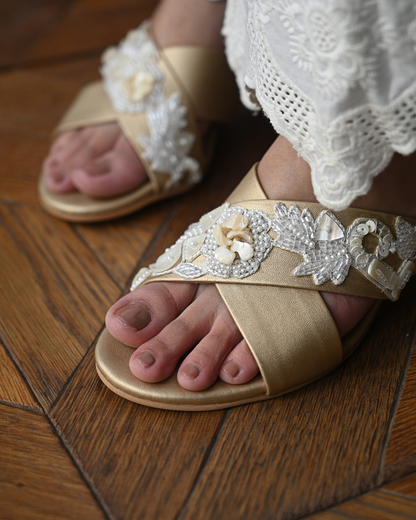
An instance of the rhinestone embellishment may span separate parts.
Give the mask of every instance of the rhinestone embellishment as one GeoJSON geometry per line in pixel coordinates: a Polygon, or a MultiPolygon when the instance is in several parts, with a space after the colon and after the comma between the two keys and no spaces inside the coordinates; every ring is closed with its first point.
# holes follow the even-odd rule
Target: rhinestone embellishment
{"type": "Polygon", "coordinates": [[[178,241],[147,269],[141,269],[133,281],[132,290],[152,276],[174,273],[185,279],[192,280],[208,274],[221,278],[244,278],[255,273],[274,247],[300,254],[305,260],[292,271],[294,276],[312,276],[315,284],[320,285],[330,281],[336,285],[343,284],[352,266],[377,286],[392,300],[396,300],[412,274],[416,272],[416,228],[401,217],[395,219],[395,239],[389,227],[377,219],[357,218],[347,229],[331,211],[322,211],[316,221],[308,209],[301,210],[295,205],[287,206],[278,202],[274,207],[275,217],[271,218],[263,211],[226,204],[202,217],[199,222],[190,226],[178,241]],[[403,262],[397,271],[384,261],[389,254],[396,252],[403,262]],[[373,244],[372,250],[368,249],[367,237],[371,237],[373,244]]]}

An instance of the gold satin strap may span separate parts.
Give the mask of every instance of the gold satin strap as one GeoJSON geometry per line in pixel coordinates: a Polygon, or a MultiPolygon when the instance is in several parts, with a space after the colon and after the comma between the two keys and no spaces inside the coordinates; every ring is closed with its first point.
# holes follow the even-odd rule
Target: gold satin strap
{"type": "Polygon", "coordinates": [[[190,99],[197,117],[204,120],[223,122],[230,120],[235,112],[238,102],[238,93],[235,78],[228,66],[224,52],[219,50],[196,47],[182,47],[178,46],[160,50],[161,55],[178,84],[182,85],[181,92],[186,91],[190,99]]]}
{"type": "Polygon", "coordinates": [[[342,359],[342,345],[336,326],[328,310],[319,293],[310,291],[300,291],[288,288],[248,286],[225,284],[218,284],[217,287],[232,316],[251,350],[259,367],[267,387],[268,395],[278,394],[321,377],[339,365],[342,359]]]}

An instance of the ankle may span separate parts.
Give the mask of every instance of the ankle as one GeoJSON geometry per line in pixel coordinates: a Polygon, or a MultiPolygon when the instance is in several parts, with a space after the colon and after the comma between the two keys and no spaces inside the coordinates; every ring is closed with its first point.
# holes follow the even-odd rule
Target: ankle
{"type": "MultiPolygon", "coordinates": [[[[289,200],[296,200],[308,202],[317,202],[313,190],[308,163],[299,157],[288,140],[280,135],[265,154],[258,167],[258,174],[260,182],[267,196],[272,199],[289,200]]],[[[416,217],[416,207],[414,203],[414,199],[416,192],[416,175],[412,174],[416,167],[416,153],[408,156],[395,154],[389,165],[374,179],[372,187],[369,193],[354,200],[351,207],[390,213],[410,217],[416,217]]]]}
{"type": "Polygon", "coordinates": [[[279,135],[275,141],[263,157],[258,166],[258,176],[261,184],[269,199],[290,200],[296,200],[308,202],[317,202],[313,189],[311,181],[309,164],[300,157],[286,138],[279,135]]]}
{"type": "Polygon", "coordinates": [[[223,38],[221,34],[225,8],[225,2],[210,2],[207,0],[162,0],[153,15],[152,20],[155,39],[162,48],[177,45],[182,45],[197,46],[223,49],[223,38]]]}

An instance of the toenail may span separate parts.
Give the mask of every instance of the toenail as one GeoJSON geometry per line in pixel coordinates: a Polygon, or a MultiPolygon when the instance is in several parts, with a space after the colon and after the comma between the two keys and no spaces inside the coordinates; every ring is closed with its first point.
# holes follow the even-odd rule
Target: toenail
{"type": "Polygon", "coordinates": [[[147,351],[143,351],[138,354],[134,359],[135,362],[138,362],[143,366],[147,368],[151,366],[155,363],[155,358],[151,353],[147,351]]]}
{"type": "Polygon", "coordinates": [[[150,314],[147,308],[143,305],[139,303],[132,303],[123,307],[114,314],[120,319],[128,326],[135,329],[140,330],[147,326],[151,320],[150,314]]]}
{"type": "Polygon", "coordinates": [[[58,171],[54,171],[53,173],[52,171],[52,176],[55,182],[62,182],[64,180],[65,176],[62,172],[58,171]]]}
{"type": "Polygon", "coordinates": [[[188,377],[192,379],[196,379],[198,376],[200,372],[198,368],[194,365],[190,364],[188,364],[181,369],[181,372],[185,374],[188,377]]]}
{"type": "Polygon", "coordinates": [[[233,361],[229,361],[224,365],[222,369],[229,377],[233,378],[237,376],[240,370],[239,366],[233,361]]]}

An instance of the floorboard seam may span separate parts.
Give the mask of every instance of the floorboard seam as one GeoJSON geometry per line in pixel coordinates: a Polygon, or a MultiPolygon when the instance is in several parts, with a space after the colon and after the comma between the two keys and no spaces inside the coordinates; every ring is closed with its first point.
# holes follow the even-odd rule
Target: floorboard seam
{"type": "Polygon", "coordinates": [[[377,484],[384,484],[384,469],[386,453],[387,451],[391,433],[394,426],[396,415],[398,410],[405,386],[412,356],[415,348],[416,334],[416,327],[413,328],[412,345],[407,355],[399,380],[394,404],[392,407],[388,426],[381,456],[378,474],[376,478],[377,484]]]}
{"type": "Polygon", "coordinates": [[[195,477],[194,483],[187,496],[178,515],[175,518],[175,520],[180,520],[187,505],[189,503],[201,477],[205,469],[207,462],[208,461],[220,434],[220,433],[227,418],[230,410],[226,410],[222,418],[219,423],[217,428],[207,448],[203,458],[200,465],[198,472],[195,477]]]}
{"type": "Polygon", "coordinates": [[[58,425],[54,420],[53,417],[46,413],[46,417],[52,428],[54,432],[60,440],[61,444],[65,450],[75,466],[84,482],[90,490],[98,505],[102,510],[104,514],[108,520],[116,520],[112,515],[101,495],[98,491],[93,484],[93,482],[85,471],[81,462],[76,455],[69,447],[69,443],[67,443],[65,437],[62,433],[58,425]]]}
{"type": "Polygon", "coordinates": [[[38,409],[29,405],[25,405],[17,402],[8,401],[4,399],[0,399],[0,404],[3,405],[8,406],[12,408],[16,408],[21,410],[26,411],[37,414],[38,415],[44,416],[46,414],[40,409],[38,409]]]}
{"type": "Polygon", "coordinates": [[[47,412],[48,416],[52,414],[55,408],[59,402],[62,396],[73,379],[81,368],[86,358],[89,354],[91,350],[95,348],[96,343],[98,339],[105,327],[105,324],[103,324],[94,340],[81,359],[76,367],[63,385],[54,401],[52,403],[47,412]]]}
{"type": "MultiPolygon", "coordinates": [[[[397,495],[403,497],[410,498],[416,502],[416,498],[411,496],[396,492],[384,489],[385,482],[370,489],[366,490],[361,493],[349,497],[322,509],[317,510],[308,514],[297,518],[292,520],[306,520],[315,516],[321,513],[330,512],[332,509],[348,503],[354,500],[357,500],[364,497],[369,494],[378,491],[382,491],[393,495],[397,495]]],[[[402,476],[399,480],[404,480],[402,476]]],[[[338,514],[343,512],[335,512],[338,514]]],[[[351,516],[347,516],[347,518],[351,518],[351,516]]]]}
{"type": "Polygon", "coordinates": [[[38,398],[34,391],[30,382],[30,380],[24,370],[19,366],[18,360],[13,351],[8,345],[5,339],[0,332],[0,342],[7,354],[18,371],[21,375],[23,379],[25,384],[32,395],[34,399],[38,404],[40,409],[38,414],[42,415],[47,413],[44,406],[38,398]]]}
{"type": "Polygon", "coordinates": [[[385,492],[385,493],[401,497],[403,497],[411,501],[416,503],[416,497],[414,497],[411,495],[410,495],[400,492],[392,490],[385,489],[381,489],[381,491],[385,492]]]}

